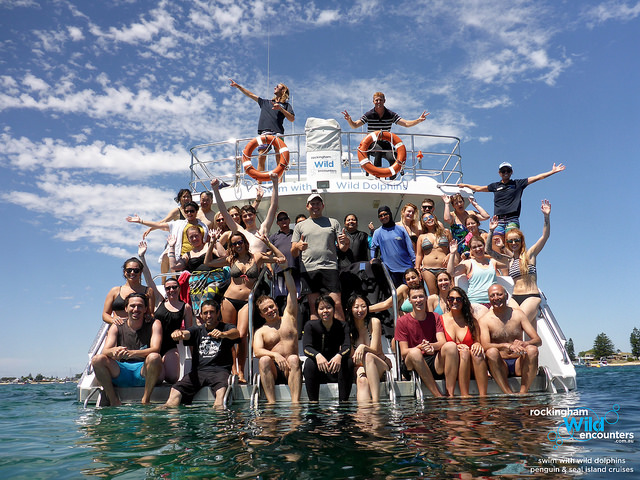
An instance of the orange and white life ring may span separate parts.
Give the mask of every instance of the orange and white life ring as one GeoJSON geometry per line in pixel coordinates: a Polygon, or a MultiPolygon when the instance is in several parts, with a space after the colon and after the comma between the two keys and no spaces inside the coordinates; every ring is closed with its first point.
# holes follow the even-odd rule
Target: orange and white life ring
{"type": "Polygon", "coordinates": [[[388,131],[377,131],[369,134],[363,139],[358,148],[358,157],[361,167],[367,172],[379,178],[384,178],[391,177],[398,174],[402,169],[406,160],[406,148],[400,138],[396,135],[388,131]],[[379,140],[386,141],[392,144],[396,154],[396,161],[387,168],[377,167],[372,164],[368,156],[371,145],[379,140]]]}
{"type": "Polygon", "coordinates": [[[289,161],[289,149],[281,138],[273,135],[260,135],[249,142],[245,147],[243,151],[243,167],[246,174],[259,181],[270,181],[270,173],[276,173],[280,178],[288,167],[289,161]],[[272,171],[260,172],[254,167],[251,161],[251,157],[254,150],[259,146],[264,144],[275,147],[277,166],[272,171]]]}

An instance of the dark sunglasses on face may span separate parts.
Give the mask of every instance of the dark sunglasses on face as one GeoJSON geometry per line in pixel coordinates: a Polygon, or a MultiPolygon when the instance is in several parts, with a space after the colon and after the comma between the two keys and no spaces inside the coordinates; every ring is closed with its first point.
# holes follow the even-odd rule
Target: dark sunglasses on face
{"type": "Polygon", "coordinates": [[[131,273],[135,273],[136,274],[140,273],[141,269],[139,268],[127,268],[126,267],[125,272],[129,274],[131,273]]]}
{"type": "Polygon", "coordinates": [[[504,174],[508,173],[512,173],[512,170],[510,169],[501,169],[499,172],[499,173],[504,174]]]}
{"type": "Polygon", "coordinates": [[[382,213],[377,216],[380,218],[381,218],[389,216],[389,214],[387,213],[382,213]]]}
{"type": "Polygon", "coordinates": [[[238,240],[240,241],[232,242],[232,245],[238,247],[236,246],[241,246],[245,243],[244,242],[243,240],[238,240]]]}
{"type": "Polygon", "coordinates": [[[450,296],[447,298],[448,302],[453,303],[458,302],[462,302],[462,297],[454,297],[450,296]]]}
{"type": "Polygon", "coordinates": [[[280,217],[282,218],[278,218],[277,221],[280,222],[280,221],[289,220],[289,217],[280,217]]]}
{"type": "Polygon", "coordinates": [[[169,291],[170,290],[177,290],[179,288],[178,285],[172,285],[168,286],[165,286],[165,290],[169,291]]]}
{"type": "Polygon", "coordinates": [[[189,210],[185,210],[185,213],[188,214],[195,214],[196,212],[196,210],[190,209],[189,210]]]}
{"type": "Polygon", "coordinates": [[[422,210],[427,211],[433,210],[434,207],[430,205],[422,205],[422,210]]]}
{"type": "Polygon", "coordinates": [[[508,238],[507,243],[511,244],[520,243],[521,241],[521,239],[519,238],[515,238],[513,239],[509,239],[508,238]]]}

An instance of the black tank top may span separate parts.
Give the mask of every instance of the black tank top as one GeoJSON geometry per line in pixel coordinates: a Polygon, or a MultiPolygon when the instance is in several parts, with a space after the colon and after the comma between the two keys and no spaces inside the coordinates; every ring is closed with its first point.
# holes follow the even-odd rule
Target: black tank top
{"type": "Polygon", "coordinates": [[[185,305],[184,302],[180,310],[176,312],[172,312],[167,309],[164,302],[157,307],[154,315],[156,319],[161,321],[163,333],[161,351],[161,355],[163,355],[171,349],[176,347],[176,342],[171,337],[171,333],[176,330],[181,328],[184,315],[185,305]]]}

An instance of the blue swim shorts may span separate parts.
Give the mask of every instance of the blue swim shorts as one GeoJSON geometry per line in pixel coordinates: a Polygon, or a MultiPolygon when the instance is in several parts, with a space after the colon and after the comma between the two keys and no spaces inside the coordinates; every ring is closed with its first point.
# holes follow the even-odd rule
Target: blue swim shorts
{"type": "Polygon", "coordinates": [[[516,375],[516,370],[515,370],[517,358],[511,358],[507,359],[503,359],[507,365],[508,369],[508,376],[511,377],[515,377],[516,375]]]}
{"type": "Polygon", "coordinates": [[[499,219],[498,224],[493,233],[494,235],[503,236],[510,230],[516,228],[520,229],[519,216],[506,216],[508,217],[503,217],[499,219]]]}
{"type": "Polygon", "coordinates": [[[120,368],[120,374],[112,380],[113,385],[119,387],[140,387],[145,385],[145,379],[141,374],[141,370],[144,365],[144,362],[116,362],[120,368]]]}

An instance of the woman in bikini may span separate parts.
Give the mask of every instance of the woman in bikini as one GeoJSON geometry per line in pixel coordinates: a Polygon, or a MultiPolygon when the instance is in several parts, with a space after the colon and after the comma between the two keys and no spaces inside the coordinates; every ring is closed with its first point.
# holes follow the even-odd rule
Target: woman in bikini
{"type": "Polygon", "coordinates": [[[480,330],[477,320],[473,317],[471,304],[464,290],[458,287],[452,287],[448,294],[447,300],[450,310],[441,317],[446,340],[456,342],[459,356],[458,384],[462,396],[469,396],[469,388],[471,369],[473,369],[480,397],[487,395],[488,375],[487,366],[484,355],[484,350],[479,341],[480,335],[480,330]]]}
{"type": "Polygon", "coordinates": [[[415,252],[418,238],[423,231],[417,216],[417,206],[412,203],[406,203],[402,208],[400,221],[396,223],[399,226],[403,227],[407,232],[411,240],[415,252]]]}
{"type": "MultiPolygon", "coordinates": [[[[237,358],[238,362],[237,373],[234,366],[233,372],[238,374],[239,382],[245,382],[244,371],[246,356],[248,325],[249,320],[248,303],[249,295],[265,263],[283,263],[285,259],[284,255],[264,236],[257,236],[271,252],[267,253],[258,252],[251,253],[247,239],[242,232],[234,232],[230,237],[225,263],[230,267],[231,282],[224,295],[221,307],[222,322],[237,325],[241,340],[238,345],[237,358]]],[[[212,260],[211,249],[207,249],[204,265],[208,266],[219,259],[212,260]]]]}
{"type": "Polygon", "coordinates": [[[378,318],[369,316],[369,303],[366,297],[361,294],[355,293],[349,298],[346,318],[350,328],[353,352],[352,356],[355,367],[358,403],[365,403],[371,401],[375,403],[379,402],[380,393],[380,381],[383,373],[391,369],[391,362],[384,354],[382,350],[382,325],[378,318]]]}
{"type": "Polygon", "coordinates": [[[416,269],[421,272],[422,276],[428,287],[429,294],[433,294],[437,291],[436,282],[436,275],[446,270],[447,260],[449,252],[449,244],[451,240],[451,234],[441,226],[436,217],[430,213],[426,213],[421,220],[422,226],[424,233],[418,237],[416,256],[416,269]]]}
{"type": "Polygon", "coordinates": [[[485,241],[479,236],[475,236],[469,241],[471,258],[463,261],[456,265],[456,257],[455,253],[458,248],[457,240],[453,240],[450,245],[450,254],[447,270],[453,277],[462,274],[466,274],[468,281],[468,287],[467,294],[468,298],[474,305],[474,314],[478,319],[487,312],[490,307],[488,293],[488,289],[492,284],[496,283],[498,273],[496,269],[506,267],[506,262],[499,261],[488,256],[485,252],[485,241]]]}
{"type": "Polygon", "coordinates": [[[189,226],[186,231],[187,238],[193,249],[176,259],[173,249],[176,243],[176,237],[172,235],[168,237],[167,242],[170,247],[169,257],[171,270],[177,272],[185,270],[192,272],[200,270],[208,270],[226,265],[224,260],[220,260],[216,263],[214,260],[217,256],[214,252],[207,266],[204,265],[206,254],[210,247],[216,244],[220,231],[215,232],[211,230],[209,232],[209,242],[204,242],[202,231],[196,226],[189,226]]]}
{"type": "MultiPolygon", "coordinates": [[[[398,310],[399,317],[414,310],[408,299],[409,288],[420,285],[422,278],[415,268],[411,267],[404,272],[404,277],[405,283],[399,286],[396,291],[398,310]]],[[[371,313],[375,313],[392,308],[393,297],[391,296],[385,300],[370,306],[368,311],[371,313]]]]}
{"type": "Polygon", "coordinates": [[[448,312],[448,305],[447,300],[449,292],[453,284],[452,277],[447,271],[438,273],[436,277],[436,293],[429,296],[427,300],[428,311],[442,315],[448,312]]]}
{"type": "Polygon", "coordinates": [[[457,193],[450,197],[446,195],[441,196],[445,204],[444,207],[443,220],[450,224],[450,230],[453,238],[457,240],[459,245],[458,252],[461,255],[469,250],[468,243],[464,241],[469,232],[466,226],[468,217],[472,214],[476,215],[479,221],[486,220],[490,218],[489,214],[476,202],[473,196],[469,197],[470,204],[477,210],[465,210],[465,201],[461,194],[457,193]]]}
{"type": "MultiPolygon", "coordinates": [[[[527,250],[524,235],[519,229],[508,230],[505,235],[506,255],[502,255],[492,250],[488,253],[500,261],[508,261],[508,272],[514,282],[512,298],[517,303],[527,316],[532,325],[536,328],[537,311],[541,301],[540,293],[537,284],[536,258],[545,245],[550,235],[550,216],[551,206],[548,200],[543,200],[541,207],[544,218],[543,233],[536,243],[527,250]]],[[[491,219],[489,239],[493,234],[493,230],[498,226],[497,217],[491,219]]]]}
{"type": "Polygon", "coordinates": [[[103,309],[102,318],[105,323],[120,325],[124,323],[127,319],[127,314],[125,310],[125,300],[128,295],[132,293],[144,294],[147,298],[147,311],[152,312],[155,306],[155,297],[153,289],[142,284],[141,279],[143,268],[143,264],[137,257],[132,257],[123,263],[123,275],[126,281],[124,285],[113,287],[109,292],[106,297],[103,309]]]}

